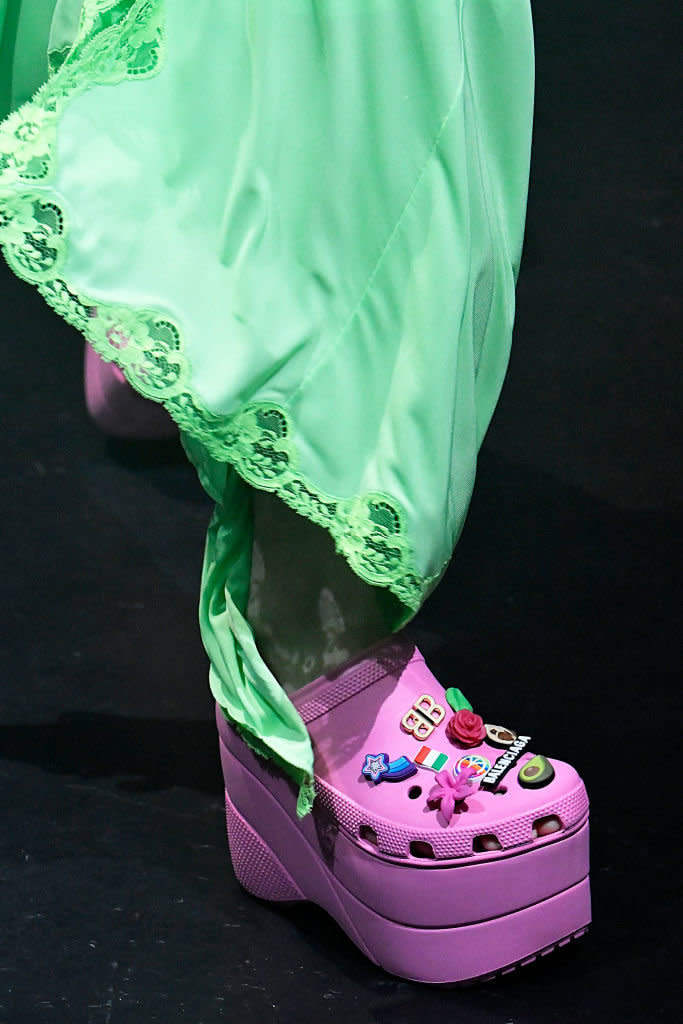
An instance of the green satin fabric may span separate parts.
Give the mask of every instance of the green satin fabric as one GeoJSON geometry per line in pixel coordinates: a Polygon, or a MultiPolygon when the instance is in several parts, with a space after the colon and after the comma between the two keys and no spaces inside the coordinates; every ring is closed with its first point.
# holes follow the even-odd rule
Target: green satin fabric
{"type": "Polygon", "coordinates": [[[28,100],[47,76],[48,65],[47,58],[49,34],[56,0],[34,0],[30,3],[25,0],[0,0],[0,116],[4,116],[22,103],[28,100]]]}
{"type": "Polygon", "coordinates": [[[77,34],[83,0],[0,0],[0,117],[5,116],[30,99],[46,79],[49,67],[60,65],[62,56],[68,52],[77,34]]]}
{"type": "MultiPolygon", "coordinates": [[[[33,194],[57,203],[69,228],[61,276],[72,292],[109,308],[152,309],[169,318],[183,336],[186,391],[206,413],[202,422],[183,412],[188,451],[219,508],[208,538],[201,610],[202,631],[212,664],[212,690],[231,716],[304,784],[313,771],[307,731],[258,654],[244,616],[250,544],[248,490],[229,467],[232,462],[252,485],[277,488],[240,464],[234,439],[222,456],[205,424],[230,422],[246,408],[280,409],[287,422],[287,457],[296,469],[299,511],[315,519],[314,503],[326,495],[337,510],[336,543],[355,570],[367,581],[383,585],[380,545],[376,544],[378,569],[365,570],[373,538],[360,553],[365,495],[371,495],[378,515],[388,511],[400,521],[401,543],[393,554],[415,587],[403,618],[409,617],[443,573],[461,529],[472,491],[477,453],[498,396],[506,368],[514,313],[514,287],[522,243],[531,129],[533,60],[529,0],[198,0],[161,2],[165,34],[163,62],[153,76],[85,87],[71,100],[60,115],[51,180],[32,184],[33,194]]],[[[74,2],[59,4],[52,27],[55,52],[74,33],[74,2]]],[[[140,9],[140,4],[110,5],[109,25],[120,8],[140,9]]]]}

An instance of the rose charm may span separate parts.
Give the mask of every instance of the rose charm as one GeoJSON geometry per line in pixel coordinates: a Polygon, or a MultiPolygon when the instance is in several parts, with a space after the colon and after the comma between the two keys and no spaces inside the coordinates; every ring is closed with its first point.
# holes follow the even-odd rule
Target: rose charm
{"type": "Polygon", "coordinates": [[[478,745],[486,736],[486,730],[482,717],[471,711],[466,709],[461,709],[454,714],[446,726],[446,734],[449,740],[463,747],[472,747],[478,745]]]}

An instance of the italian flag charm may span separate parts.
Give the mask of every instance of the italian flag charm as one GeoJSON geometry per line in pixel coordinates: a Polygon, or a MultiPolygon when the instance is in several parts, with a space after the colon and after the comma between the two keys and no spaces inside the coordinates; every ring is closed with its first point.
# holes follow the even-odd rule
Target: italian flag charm
{"type": "Polygon", "coordinates": [[[415,763],[424,768],[429,768],[436,772],[444,768],[448,761],[448,755],[439,752],[427,746],[422,746],[418,753],[414,758],[415,763]]]}

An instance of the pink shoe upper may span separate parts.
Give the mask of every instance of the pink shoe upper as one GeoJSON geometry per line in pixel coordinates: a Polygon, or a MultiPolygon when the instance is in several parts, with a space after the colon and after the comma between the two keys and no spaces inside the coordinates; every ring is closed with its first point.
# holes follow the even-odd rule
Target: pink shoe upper
{"type": "Polygon", "coordinates": [[[566,833],[583,823],[589,810],[584,784],[570,764],[533,755],[529,738],[475,713],[456,711],[415,646],[398,637],[332,676],[313,681],[292,698],[309,730],[315,754],[317,800],[337,821],[341,830],[372,852],[400,858],[454,859],[486,853],[488,857],[504,857],[508,851],[528,844],[550,842],[559,835],[543,835],[545,826],[566,833]]]}
{"type": "Polygon", "coordinates": [[[151,400],[144,398],[133,389],[118,366],[112,362],[106,362],[86,343],[84,359],[84,384],[86,404],[89,414],[100,429],[112,437],[140,440],[163,440],[175,437],[179,431],[170,416],[162,406],[151,400]]]}

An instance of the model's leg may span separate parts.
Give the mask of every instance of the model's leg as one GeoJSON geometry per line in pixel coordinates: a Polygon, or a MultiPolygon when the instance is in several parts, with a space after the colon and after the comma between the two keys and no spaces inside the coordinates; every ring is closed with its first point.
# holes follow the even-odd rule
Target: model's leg
{"type": "Polygon", "coordinates": [[[401,636],[357,656],[367,641],[410,618],[442,575],[464,521],[479,450],[507,364],[522,236],[531,122],[532,58],[527,0],[311,3],[259,0],[226,4],[152,0],[96,9],[82,40],[34,102],[0,132],[0,235],[8,261],[144,393],[164,403],[187,436],[187,449],[217,507],[207,537],[199,616],[217,702],[230,838],[238,879],[267,898],[308,898],[326,908],[368,956],[398,974],[427,981],[453,981],[501,970],[579,932],[588,921],[586,790],[572,768],[533,752],[525,720],[508,729],[463,680],[436,680],[410,641],[401,636]],[[252,492],[271,492],[328,533],[361,582],[345,580],[329,546],[321,554],[286,510],[252,492]],[[352,658],[301,686],[309,673],[337,661],[343,648],[352,658]],[[295,556],[288,565],[287,538],[297,536],[295,556]]]}
{"type": "Polygon", "coordinates": [[[248,617],[262,655],[286,690],[291,692],[365,650],[394,631],[406,613],[397,598],[383,588],[373,587],[359,579],[342,556],[335,551],[334,542],[328,533],[287,507],[274,495],[259,491],[253,493],[254,540],[248,608],[248,617]]]}

